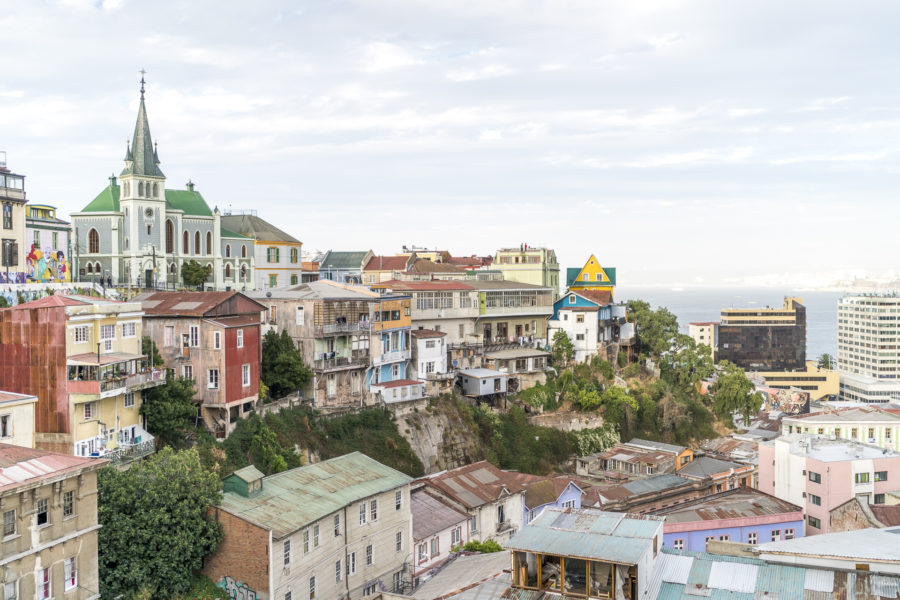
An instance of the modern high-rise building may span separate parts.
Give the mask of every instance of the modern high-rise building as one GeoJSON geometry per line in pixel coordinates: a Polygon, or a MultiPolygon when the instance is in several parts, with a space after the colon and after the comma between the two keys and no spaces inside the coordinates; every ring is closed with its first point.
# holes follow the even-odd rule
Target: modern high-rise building
{"type": "Polygon", "coordinates": [[[887,402],[900,399],[900,296],[882,295],[852,295],[841,298],[838,302],[837,368],[840,373],[840,391],[842,400],[865,402],[887,402]]]}
{"type": "Polygon", "coordinates": [[[721,321],[718,327],[718,347],[716,361],[727,360],[747,370],[768,371],[806,370],[806,309],[800,298],[786,297],[782,308],[734,308],[721,310],[721,321]]]}

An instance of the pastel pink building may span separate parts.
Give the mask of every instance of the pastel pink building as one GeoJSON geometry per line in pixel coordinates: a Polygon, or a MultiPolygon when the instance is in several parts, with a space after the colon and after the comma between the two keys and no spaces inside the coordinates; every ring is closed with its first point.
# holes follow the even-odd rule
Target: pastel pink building
{"type": "Polygon", "coordinates": [[[811,435],[791,434],[759,445],[759,490],[803,507],[806,525],[806,536],[830,532],[829,511],[855,497],[870,504],[885,504],[885,494],[900,489],[900,454],[893,451],[842,439],[832,439],[811,435]]]}

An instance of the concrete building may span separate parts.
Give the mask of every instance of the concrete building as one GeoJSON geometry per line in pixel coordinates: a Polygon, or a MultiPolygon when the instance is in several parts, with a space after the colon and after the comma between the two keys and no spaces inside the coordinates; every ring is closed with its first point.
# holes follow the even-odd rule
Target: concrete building
{"type": "MultiPolygon", "coordinates": [[[[619,600],[645,598],[650,585],[655,563],[663,544],[663,517],[615,513],[586,509],[582,510],[549,508],[534,521],[511,538],[506,546],[512,553],[512,587],[514,592],[531,590],[564,595],[568,597],[606,598],[619,600]]],[[[541,598],[535,594],[524,596],[520,593],[516,597],[541,598]]]]}
{"type": "Polygon", "coordinates": [[[362,284],[362,268],[374,254],[371,250],[367,251],[338,251],[328,250],[318,260],[319,265],[318,270],[320,279],[325,279],[339,283],[356,284],[362,284]]]}
{"type": "Polygon", "coordinates": [[[0,504],[3,514],[2,558],[3,576],[0,585],[3,598],[70,598],[78,600],[99,599],[98,551],[97,472],[106,462],[0,443],[0,504]]]}
{"type": "Polygon", "coordinates": [[[450,369],[448,362],[449,351],[446,340],[448,333],[425,329],[411,329],[412,343],[411,378],[424,382],[426,386],[426,394],[430,396],[436,396],[451,390],[456,376],[455,371],[450,369]]]}
{"type": "Polygon", "coordinates": [[[468,530],[469,520],[468,514],[454,508],[448,503],[431,494],[426,489],[420,488],[411,493],[411,503],[414,560],[415,564],[413,572],[413,589],[417,588],[431,577],[434,572],[451,558],[453,548],[465,545],[469,540],[468,530]]]}
{"type": "Polygon", "coordinates": [[[522,528],[524,515],[524,488],[517,481],[515,475],[499,469],[487,461],[481,461],[458,468],[429,475],[418,481],[424,483],[430,493],[448,502],[456,508],[469,514],[469,534],[471,539],[485,540],[494,539],[504,546],[511,535],[522,528]]]}
{"type": "Polygon", "coordinates": [[[707,456],[699,456],[677,471],[679,475],[686,478],[698,480],[712,480],[715,493],[745,487],[756,487],[757,481],[756,466],[751,464],[737,463],[707,456]]]}
{"type": "Polygon", "coordinates": [[[694,460],[694,450],[682,446],[635,438],[627,442],[620,442],[604,451],[576,459],[576,475],[589,476],[614,481],[675,472],[688,465],[694,460]]]}
{"type": "Polygon", "coordinates": [[[211,208],[190,180],[184,190],[167,189],[156,146],[152,142],[145,104],[143,79],[140,100],[133,138],[128,142],[124,159],[125,166],[118,179],[112,175],[108,185],[80,212],[72,213],[76,277],[79,281],[108,281],[115,285],[134,285],[140,287],[174,287],[183,284],[182,269],[185,263],[193,260],[211,269],[212,276],[204,285],[215,290],[252,288],[254,279],[251,240],[222,232],[220,212],[211,208]],[[227,245],[235,257],[230,261],[224,260],[227,245]],[[231,271],[232,280],[225,277],[226,265],[231,271]]]}
{"type": "Polygon", "coordinates": [[[581,290],[570,290],[554,302],[552,315],[548,323],[548,338],[551,342],[556,331],[564,331],[574,346],[574,360],[578,363],[589,361],[594,356],[599,354],[603,359],[615,361],[619,346],[629,346],[634,340],[634,323],[627,323],[627,309],[624,304],[612,304],[610,292],[604,291],[581,290]]]}
{"type": "Polygon", "coordinates": [[[664,546],[680,550],[706,552],[711,541],[727,541],[753,545],[765,542],[802,537],[804,532],[804,517],[802,507],[749,488],[740,488],[718,493],[651,513],[665,518],[664,533],[664,546]]]}
{"type": "Polygon", "coordinates": [[[238,292],[150,292],[135,296],[143,308],[145,333],[154,341],[168,369],[178,375],[197,381],[195,397],[203,423],[218,438],[225,438],[234,428],[237,421],[255,410],[259,397],[261,346],[260,320],[265,306],[238,292]]]}
{"type": "Polygon", "coordinates": [[[401,591],[410,589],[412,581],[412,522],[410,506],[410,478],[358,452],[267,476],[249,466],[225,478],[223,498],[219,505],[211,508],[211,517],[223,525],[224,539],[215,552],[205,558],[202,572],[225,589],[233,597],[255,597],[261,600],[280,600],[294,598],[351,599],[373,594],[379,590],[401,591]]]}
{"type": "Polygon", "coordinates": [[[2,228],[0,228],[0,283],[26,283],[25,267],[26,245],[26,194],[24,186],[25,176],[17,174],[8,169],[6,161],[6,152],[0,152],[0,209],[2,209],[2,228]]]}
{"type": "Polygon", "coordinates": [[[146,432],[140,412],[143,390],[164,383],[164,371],[153,368],[141,352],[141,339],[144,334],[143,313],[140,302],[119,302],[80,296],[54,295],[0,311],[0,340],[2,344],[3,366],[0,370],[0,389],[37,396],[35,424],[37,447],[80,456],[107,457],[114,461],[141,456],[153,451],[153,437],[146,432]]]}
{"type": "Polygon", "coordinates": [[[28,282],[71,282],[70,223],[56,217],[56,207],[40,204],[28,204],[26,208],[26,242],[28,252],[25,258],[26,278],[28,282]]]}
{"type": "Polygon", "coordinates": [[[900,455],[877,447],[840,439],[830,439],[795,433],[774,440],[761,443],[759,447],[759,490],[803,507],[806,518],[806,536],[830,532],[829,513],[836,507],[855,497],[873,504],[884,504],[886,492],[895,491],[900,477],[900,455]]]}
{"type": "Polygon", "coordinates": [[[527,244],[522,244],[518,247],[498,249],[496,253],[491,268],[501,271],[503,280],[513,281],[551,288],[556,294],[559,289],[559,277],[560,267],[554,250],[541,247],[532,247],[527,244]]]}
{"type": "Polygon", "coordinates": [[[746,370],[769,371],[806,370],[806,309],[800,298],[786,297],[782,308],[731,308],[722,310],[718,333],[717,361],[727,360],[746,370]]]}
{"type": "Polygon", "coordinates": [[[781,434],[800,433],[841,438],[900,452],[900,415],[872,406],[861,407],[848,407],[801,415],[785,416],[781,422],[781,434]]]}
{"type": "Polygon", "coordinates": [[[820,368],[816,361],[806,361],[805,370],[783,371],[774,371],[746,372],[749,378],[768,387],[786,390],[799,390],[808,395],[810,400],[815,401],[837,399],[840,391],[840,377],[838,372],[820,368]]]}
{"type": "Polygon", "coordinates": [[[612,267],[602,267],[593,253],[582,267],[567,268],[566,286],[569,291],[589,291],[608,292],[611,301],[613,299],[616,282],[616,269],[612,267]]]}
{"type": "MultiPolygon", "coordinates": [[[[252,240],[253,247],[254,279],[252,289],[262,290],[301,283],[303,273],[301,257],[302,242],[256,215],[256,210],[238,214],[226,214],[221,217],[222,228],[252,240]]],[[[234,250],[226,245],[224,256],[229,259],[234,250]]],[[[226,260],[224,279],[230,281],[228,272],[229,266],[226,260]]]]}
{"type": "Polygon", "coordinates": [[[688,333],[697,345],[704,345],[709,347],[711,351],[711,357],[715,358],[718,345],[718,322],[691,322],[688,327],[688,333]]]}
{"type": "Polygon", "coordinates": [[[840,387],[841,400],[871,403],[883,403],[900,400],[900,295],[848,295],[838,301],[837,369],[841,374],[840,387]]]}
{"type": "Polygon", "coordinates": [[[30,448],[35,448],[35,414],[38,397],[28,394],[18,394],[10,392],[0,391],[0,443],[30,448]]]}

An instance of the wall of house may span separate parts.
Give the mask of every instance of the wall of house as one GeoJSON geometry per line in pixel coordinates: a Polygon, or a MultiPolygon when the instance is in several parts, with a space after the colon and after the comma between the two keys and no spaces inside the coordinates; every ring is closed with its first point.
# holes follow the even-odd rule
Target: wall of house
{"type": "Polygon", "coordinates": [[[727,535],[726,541],[745,543],[751,543],[749,535],[755,532],[757,543],[804,537],[804,522],[802,514],[792,513],[783,515],[778,521],[770,517],[765,519],[753,518],[708,521],[693,523],[680,523],[667,527],[664,536],[665,547],[675,548],[675,540],[681,540],[684,550],[700,552],[706,551],[706,537],[713,537],[718,540],[727,535]],[[748,524],[735,524],[734,521],[744,521],[748,524]],[[681,531],[669,531],[672,529],[681,529],[681,531]],[[752,522],[765,520],[770,522],[752,522]],[[775,537],[772,532],[778,532],[775,537]]]}
{"type": "Polygon", "coordinates": [[[31,448],[35,448],[35,419],[36,401],[30,400],[4,402],[0,406],[0,416],[7,416],[9,420],[8,437],[0,438],[0,442],[31,448]]]}
{"type": "Polygon", "coordinates": [[[498,500],[467,511],[470,515],[475,517],[475,528],[472,527],[472,521],[470,521],[470,539],[477,539],[483,541],[489,539],[497,540],[502,546],[517,531],[523,527],[524,519],[524,493],[520,492],[514,494],[504,495],[498,500]],[[513,528],[508,528],[501,532],[497,531],[499,525],[498,516],[498,508],[502,504],[506,520],[510,522],[513,528]]]}
{"type": "Polygon", "coordinates": [[[265,289],[273,287],[283,287],[300,283],[302,268],[300,254],[301,256],[302,243],[272,242],[257,240],[254,245],[254,253],[256,269],[255,274],[256,289],[265,289]],[[278,260],[270,260],[269,248],[278,248],[278,260]],[[271,285],[270,275],[276,277],[275,286],[271,285]],[[296,256],[292,259],[291,249],[296,250],[296,256]]]}
{"type": "Polygon", "coordinates": [[[436,330],[447,334],[445,338],[446,344],[456,344],[464,342],[475,342],[475,336],[480,344],[482,331],[476,329],[476,322],[477,314],[470,317],[446,318],[421,318],[416,315],[416,311],[413,312],[412,329],[423,329],[436,330]]]}
{"type": "MultiPolygon", "coordinates": [[[[274,554],[276,550],[271,547],[269,531],[236,516],[218,507],[211,507],[209,513],[211,518],[222,525],[224,533],[223,540],[215,552],[205,557],[201,572],[226,590],[234,589],[254,592],[259,600],[265,600],[273,596],[269,596],[270,564],[280,565],[276,557],[270,557],[270,552],[274,554]]],[[[231,597],[241,597],[238,593],[231,597]]]]}
{"type": "Polygon", "coordinates": [[[415,564],[413,576],[421,579],[420,583],[427,579],[431,570],[441,565],[449,559],[454,545],[453,540],[453,531],[458,530],[460,541],[455,545],[464,545],[469,541],[468,530],[468,519],[462,519],[457,523],[430,536],[413,540],[413,552],[415,564]],[[431,553],[433,538],[438,540],[438,551],[435,555],[431,553]],[[424,561],[419,546],[424,544],[425,548],[424,561]]]}
{"type": "Polygon", "coordinates": [[[867,514],[860,502],[853,500],[845,503],[832,510],[829,515],[829,532],[835,532],[850,531],[868,528],[877,528],[882,526],[876,521],[871,513],[867,514]]]}
{"type": "Polygon", "coordinates": [[[224,328],[223,333],[225,352],[225,365],[224,381],[226,386],[225,395],[225,402],[230,406],[236,403],[250,403],[255,404],[258,399],[259,389],[259,375],[261,351],[260,346],[260,328],[258,324],[224,328]],[[249,385],[243,386],[242,366],[247,363],[250,368],[250,376],[249,385]],[[242,348],[237,347],[238,330],[243,331],[243,344],[242,348]]]}
{"type": "Polygon", "coordinates": [[[900,417],[894,422],[855,420],[849,420],[825,423],[816,423],[807,419],[786,417],[782,422],[782,434],[795,433],[809,433],[829,436],[833,435],[838,438],[851,440],[871,445],[900,451],[900,417]]]}
{"type": "Polygon", "coordinates": [[[26,224],[25,249],[25,269],[27,278],[32,281],[45,282],[64,282],[71,281],[71,274],[72,266],[69,254],[69,232],[67,228],[47,224],[43,224],[38,221],[30,221],[26,224]],[[54,244],[54,234],[56,234],[56,243],[54,244]]]}
{"type": "Polygon", "coordinates": [[[552,507],[565,508],[570,505],[575,508],[581,508],[582,491],[572,484],[569,484],[560,496],[556,501],[539,506],[533,509],[525,505],[523,499],[523,523],[526,525],[541,514],[545,508],[552,507]]]}

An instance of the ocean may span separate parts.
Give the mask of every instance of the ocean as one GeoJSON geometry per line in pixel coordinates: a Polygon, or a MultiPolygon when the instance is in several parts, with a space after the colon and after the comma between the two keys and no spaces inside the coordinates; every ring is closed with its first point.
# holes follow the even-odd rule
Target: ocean
{"type": "Polygon", "coordinates": [[[689,322],[719,321],[721,308],[752,308],[781,307],[785,296],[800,297],[807,310],[807,359],[816,359],[825,352],[836,357],[837,315],[837,300],[845,294],[839,291],[806,291],[771,288],[720,288],[622,287],[616,286],[615,301],[639,299],[649,302],[653,308],[666,307],[676,315],[682,332],[687,333],[689,322]]]}

